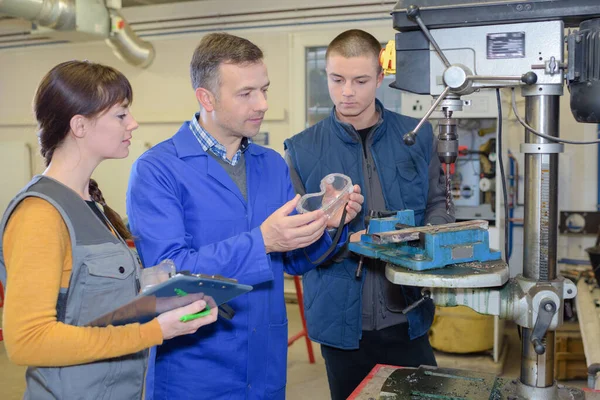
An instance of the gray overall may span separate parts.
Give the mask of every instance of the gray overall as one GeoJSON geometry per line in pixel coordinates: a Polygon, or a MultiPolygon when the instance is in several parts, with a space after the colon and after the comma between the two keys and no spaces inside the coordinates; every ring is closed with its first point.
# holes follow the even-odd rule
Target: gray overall
{"type": "MultiPolygon", "coordinates": [[[[139,264],[123,240],[114,236],[107,227],[76,193],[62,184],[48,177],[36,176],[10,203],[0,223],[0,232],[4,232],[10,215],[25,197],[39,197],[51,203],[60,213],[68,229],[72,248],[72,272],[68,289],[60,289],[57,305],[57,320],[70,325],[80,326],[129,301],[137,294],[139,282],[139,264]]],[[[26,374],[26,386],[25,399],[141,399],[146,365],[147,350],[137,353],[87,364],[65,367],[28,367],[26,374]]],[[[6,268],[0,241],[0,282],[6,283],[6,268]]],[[[47,266],[52,269],[60,266],[47,266]]]]}

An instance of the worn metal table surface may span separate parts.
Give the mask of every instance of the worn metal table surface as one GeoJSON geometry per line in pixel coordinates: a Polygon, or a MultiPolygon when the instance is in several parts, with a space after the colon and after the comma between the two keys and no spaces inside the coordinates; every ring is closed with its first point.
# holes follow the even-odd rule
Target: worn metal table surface
{"type": "MultiPolygon", "coordinates": [[[[381,393],[384,386],[389,377],[401,367],[385,365],[376,365],[369,374],[348,398],[350,400],[382,400],[393,399],[404,400],[431,399],[476,400],[489,400],[488,396],[483,397],[475,391],[471,391],[471,396],[450,397],[444,396],[439,396],[433,397],[429,396],[423,397],[416,395],[403,395],[401,399],[397,396],[391,396],[381,393]]],[[[584,391],[585,400],[600,400],[600,392],[584,391]]],[[[444,369],[438,369],[441,371],[438,375],[444,376],[444,369]]],[[[503,400],[504,396],[500,395],[494,399],[503,400]]],[[[416,371],[418,370],[412,368],[406,370],[416,371]]]]}
{"type": "Polygon", "coordinates": [[[577,312],[585,355],[589,375],[589,386],[600,390],[600,379],[596,379],[600,366],[600,289],[594,280],[590,280],[580,279],[577,285],[578,292],[576,298],[576,302],[577,312]]]}

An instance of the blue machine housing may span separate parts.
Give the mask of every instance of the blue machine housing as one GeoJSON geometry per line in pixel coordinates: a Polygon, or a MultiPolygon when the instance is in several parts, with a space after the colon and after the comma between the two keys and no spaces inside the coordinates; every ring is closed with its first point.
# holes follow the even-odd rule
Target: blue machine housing
{"type": "Polygon", "coordinates": [[[384,232],[397,231],[396,225],[415,226],[414,219],[414,212],[410,210],[405,210],[397,213],[394,217],[375,219],[370,220],[368,234],[362,236],[360,242],[348,244],[350,251],[366,257],[378,259],[416,271],[421,271],[440,268],[459,263],[484,262],[498,260],[502,257],[500,252],[489,248],[489,233],[487,229],[480,228],[472,229],[443,231],[432,233],[421,233],[419,240],[399,243],[379,244],[373,242],[371,235],[384,232]]]}

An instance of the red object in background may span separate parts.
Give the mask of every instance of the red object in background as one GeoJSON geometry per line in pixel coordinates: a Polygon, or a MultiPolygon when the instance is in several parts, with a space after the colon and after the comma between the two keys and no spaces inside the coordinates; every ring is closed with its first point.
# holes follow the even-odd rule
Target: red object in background
{"type": "MultiPolygon", "coordinates": [[[[441,163],[444,174],[447,174],[448,172],[448,164],[444,163],[441,163]]],[[[450,174],[453,175],[454,175],[455,171],[455,163],[451,163],[453,164],[449,164],[450,168],[450,174]]]]}
{"type": "Polygon", "coordinates": [[[464,156],[468,155],[468,146],[464,145],[462,145],[458,147],[458,155],[460,156],[464,156]]]}
{"type": "Polygon", "coordinates": [[[125,25],[124,20],[119,20],[117,24],[117,28],[119,29],[123,29],[125,25]]]}
{"type": "Polygon", "coordinates": [[[295,286],[300,313],[303,329],[298,333],[288,339],[288,347],[292,345],[294,342],[302,337],[305,337],[309,359],[310,364],[314,364],[315,360],[313,352],[312,343],[309,338],[307,334],[306,322],[304,313],[303,304],[303,300],[302,289],[300,284],[300,280],[298,276],[293,276],[295,286]]]}

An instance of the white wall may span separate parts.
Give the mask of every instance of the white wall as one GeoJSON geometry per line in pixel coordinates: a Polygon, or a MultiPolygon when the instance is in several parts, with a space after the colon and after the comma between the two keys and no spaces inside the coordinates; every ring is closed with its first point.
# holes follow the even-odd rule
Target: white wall
{"type": "Polygon", "coordinates": [[[31,172],[31,147],[25,141],[19,140],[12,141],[6,140],[0,143],[0,171],[4,171],[0,176],[0,186],[2,189],[0,192],[0,209],[4,210],[8,205],[10,201],[32,177],[31,172]]]}
{"type": "MultiPolygon", "coordinates": [[[[191,56],[203,33],[162,36],[149,39],[156,49],[156,58],[151,66],[145,70],[134,68],[117,59],[103,42],[64,44],[12,49],[0,51],[0,142],[7,140],[24,140],[34,148],[34,174],[44,170],[43,160],[38,154],[38,149],[35,125],[31,110],[31,103],[37,85],[45,73],[56,64],[69,59],[85,59],[113,66],[123,72],[131,82],[135,94],[131,111],[141,126],[134,133],[134,139],[153,145],[172,136],[184,120],[190,119],[198,107],[189,80],[189,63],[191,56]]],[[[348,28],[348,24],[336,24],[237,30],[232,33],[248,38],[263,49],[271,83],[269,91],[269,108],[262,126],[263,131],[269,132],[269,147],[283,153],[283,140],[303,129],[305,93],[304,86],[304,42],[313,45],[325,45],[339,33],[348,28]]],[[[384,23],[387,28],[382,28],[383,23],[357,23],[356,25],[372,31],[384,40],[394,38],[390,20],[384,23]]],[[[125,215],[123,200],[115,196],[119,192],[113,188],[107,188],[107,202],[114,204],[117,211],[125,215]]],[[[123,163],[109,163],[115,167],[115,174],[123,174],[123,163]]],[[[101,189],[114,183],[99,181],[101,189]]]]}
{"type": "MultiPolygon", "coordinates": [[[[131,81],[134,92],[134,102],[131,110],[141,126],[135,137],[154,143],[170,136],[183,120],[189,119],[198,108],[189,81],[188,65],[193,51],[201,36],[190,36],[157,40],[153,41],[156,51],[156,58],[151,67],[146,70],[137,69],[126,64],[117,59],[103,42],[56,45],[23,49],[5,50],[0,52],[0,130],[1,140],[10,137],[28,136],[34,141],[35,128],[31,110],[31,104],[35,88],[44,74],[53,66],[60,62],[71,59],[86,59],[114,66],[124,73],[131,81]]],[[[268,127],[275,126],[276,134],[285,135],[276,123],[284,120],[288,89],[287,64],[287,35],[254,34],[246,36],[265,49],[267,65],[271,66],[269,73],[272,81],[271,95],[275,100],[271,102],[271,108],[266,117],[268,127]]]]}

